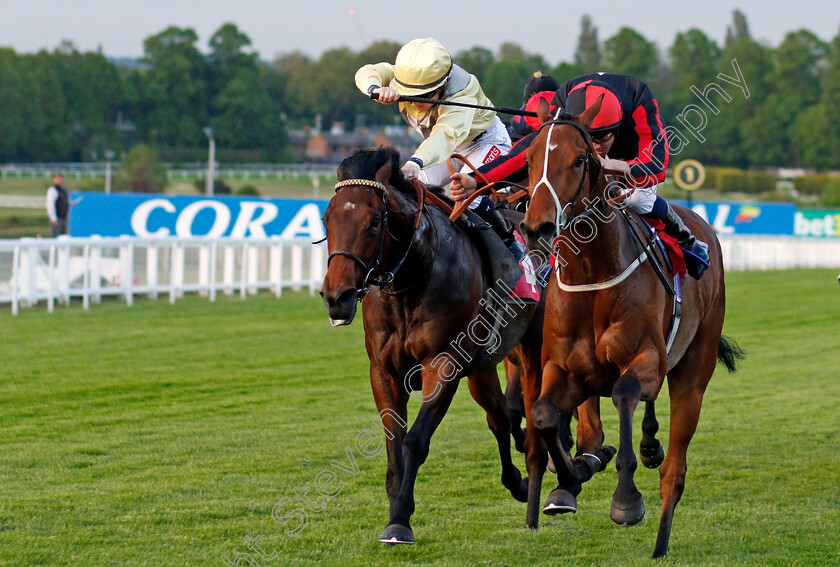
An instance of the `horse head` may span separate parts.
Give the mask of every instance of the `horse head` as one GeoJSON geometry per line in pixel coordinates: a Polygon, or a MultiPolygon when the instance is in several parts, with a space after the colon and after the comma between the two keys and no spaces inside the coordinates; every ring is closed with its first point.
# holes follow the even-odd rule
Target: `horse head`
{"type": "Polygon", "coordinates": [[[364,296],[385,256],[389,196],[392,178],[399,175],[398,156],[395,151],[381,149],[375,150],[359,150],[347,158],[339,165],[335,196],[331,199],[323,218],[326,229],[329,254],[328,267],[320,294],[328,311],[331,325],[335,326],[350,324],[355,316],[357,301],[364,296]]]}
{"type": "Polygon", "coordinates": [[[600,163],[587,130],[600,109],[603,94],[596,102],[580,115],[574,117],[559,114],[552,120],[549,114],[547,102],[541,101],[538,111],[541,123],[540,129],[525,156],[529,165],[529,185],[530,203],[525,218],[519,226],[530,250],[548,252],[555,238],[569,226],[574,216],[584,209],[600,177],[600,163]]]}

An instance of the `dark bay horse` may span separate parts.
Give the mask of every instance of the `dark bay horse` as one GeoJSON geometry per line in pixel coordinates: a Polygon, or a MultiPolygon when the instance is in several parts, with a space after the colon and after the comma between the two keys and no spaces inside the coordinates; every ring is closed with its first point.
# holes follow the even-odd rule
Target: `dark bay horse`
{"type": "Polygon", "coordinates": [[[324,215],[329,251],[328,267],[321,293],[333,325],[350,324],[355,316],[357,300],[361,299],[373,395],[386,432],[388,465],[385,483],[390,504],[390,520],[379,540],[385,543],[415,543],[409,520],[415,509],[414,488],[418,470],[428,455],[430,439],[446,413],[461,377],[467,376],[471,395],[487,414],[487,422],[497,440],[502,466],[502,484],[521,502],[527,499],[528,482],[513,464],[510,449],[511,423],[495,366],[510,353],[516,364],[539,373],[543,304],[510,304],[498,313],[501,325],[495,324],[497,313],[486,300],[492,282],[483,268],[482,252],[465,231],[452,224],[443,210],[418,204],[422,198],[400,174],[398,153],[382,149],[356,151],[339,165],[337,190],[324,215]],[[407,428],[407,405],[411,397],[421,404],[412,428],[407,428]]]}
{"type": "MultiPolygon", "coordinates": [[[[637,464],[632,441],[633,414],[640,400],[650,402],[643,422],[642,453],[651,456],[660,451],[652,409],[667,374],[671,409],[668,451],[660,469],[661,517],[653,557],[666,556],[674,511],[685,487],[686,452],[697,425],[704,393],[719,359],[731,372],[742,353],[735,343],[720,335],[724,319],[725,291],[721,249],[713,230],[698,215],[683,207],[674,207],[697,237],[710,245],[711,266],[700,281],[687,277],[682,284],[682,320],[669,354],[665,342],[674,302],[632,240],[630,231],[611,204],[608,184],[586,129],[600,108],[600,100],[581,115],[570,119],[549,120],[546,107],[541,108],[542,127],[528,151],[530,206],[521,227],[530,248],[541,248],[540,241],[557,241],[557,256],[566,260],[548,286],[542,356],[543,371],[541,384],[523,376],[523,389],[529,420],[526,444],[530,482],[529,513],[537,507],[544,460],[532,455],[547,448],[557,469],[561,487],[549,497],[574,506],[574,498],[597,464],[595,457],[585,454],[572,459],[557,442],[558,412],[567,412],[594,395],[611,398],[619,413],[618,484],[609,514],[617,524],[632,525],[644,518],[645,506],[633,478],[637,464]]],[[[583,416],[581,421],[600,428],[597,406],[583,416]]]]}

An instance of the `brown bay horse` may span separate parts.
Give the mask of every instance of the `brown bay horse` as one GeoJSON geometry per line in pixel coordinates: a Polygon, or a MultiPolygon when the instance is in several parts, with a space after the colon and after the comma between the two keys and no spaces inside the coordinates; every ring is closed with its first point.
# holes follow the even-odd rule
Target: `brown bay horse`
{"type": "MultiPolygon", "coordinates": [[[[530,249],[543,249],[545,242],[557,242],[556,252],[563,265],[548,283],[542,356],[543,374],[540,382],[533,373],[522,378],[528,425],[526,448],[529,479],[529,525],[535,525],[546,447],[554,462],[561,485],[549,498],[551,505],[575,510],[575,496],[598,465],[598,458],[585,452],[572,459],[558,442],[559,413],[570,411],[592,396],[611,397],[619,415],[618,483],[609,515],[619,525],[637,524],[645,515],[644,501],[633,480],[637,464],[632,441],[633,414],[640,400],[647,402],[641,446],[644,464],[653,467],[661,463],[662,447],[654,437],[657,427],[652,408],[667,375],[671,410],[668,450],[660,469],[661,516],[653,557],[667,556],[673,513],[685,486],[687,448],[697,427],[703,396],[719,359],[732,371],[743,353],[735,343],[721,335],[724,317],[725,291],[721,249],[713,230],[698,216],[684,207],[673,207],[698,238],[709,244],[711,266],[701,280],[686,278],[682,284],[682,319],[669,354],[665,345],[674,302],[632,240],[630,231],[614,208],[609,187],[586,129],[600,108],[600,101],[579,116],[550,121],[546,107],[541,108],[542,127],[528,151],[530,205],[521,227],[530,249]]],[[[578,445],[595,446],[600,442],[600,420],[597,403],[579,408],[578,445]]]]}
{"type": "Polygon", "coordinates": [[[372,390],[387,438],[386,488],[390,505],[390,521],[379,539],[383,543],[415,543],[409,520],[415,509],[414,488],[418,470],[428,455],[431,437],[446,413],[461,377],[467,376],[471,395],[487,414],[487,422],[496,438],[502,465],[502,483],[518,501],[526,501],[528,485],[512,462],[510,446],[511,422],[495,367],[507,355],[529,372],[539,372],[543,304],[509,304],[500,314],[502,325],[493,325],[496,314],[486,300],[492,282],[483,268],[482,253],[467,233],[449,221],[447,214],[435,207],[419,205],[423,196],[410,187],[400,172],[397,152],[381,149],[356,151],[339,165],[337,190],[324,215],[329,251],[328,267],[321,293],[333,325],[349,324],[355,316],[357,301],[361,299],[372,390]],[[421,404],[410,430],[407,423],[407,404],[412,397],[421,404]]]}

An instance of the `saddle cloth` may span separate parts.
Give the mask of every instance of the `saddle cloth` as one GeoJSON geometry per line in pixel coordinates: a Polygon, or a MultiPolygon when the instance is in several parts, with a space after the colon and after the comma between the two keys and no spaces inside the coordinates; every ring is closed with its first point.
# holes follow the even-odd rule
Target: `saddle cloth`
{"type": "Polygon", "coordinates": [[[675,238],[670,236],[664,232],[664,221],[657,219],[651,219],[642,217],[651,228],[655,230],[668,253],[673,267],[674,275],[684,276],[686,273],[686,267],[683,252],[675,238]]]}
{"type": "MultiPolygon", "coordinates": [[[[532,262],[529,254],[525,254],[520,261],[519,265],[522,271],[522,275],[509,296],[509,298],[516,298],[528,301],[539,302],[540,298],[540,292],[538,282],[537,272],[532,262]]],[[[518,232],[514,231],[514,235],[520,245],[524,248],[525,244],[523,239],[518,232]]]]}

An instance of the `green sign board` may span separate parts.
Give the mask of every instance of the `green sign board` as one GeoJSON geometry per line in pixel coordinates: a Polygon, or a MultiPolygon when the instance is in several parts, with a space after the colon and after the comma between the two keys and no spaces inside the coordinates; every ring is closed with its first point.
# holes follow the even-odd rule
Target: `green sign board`
{"type": "Polygon", "coordinates": [[[840,210],[825,210],[805,209],[795,212],[794,217],[794,233],[797,236],[812,237],[821,237],[840,238],[840,210]]]}
{"type": "Polygon", "coordinates": [[[680,188],[686,191],[692,191],[698,189],[703,185],[706,176],[705,169],[698,161],[689,159],[681,162],[674,168],[673,177],[675,184],[680,188]]]}

